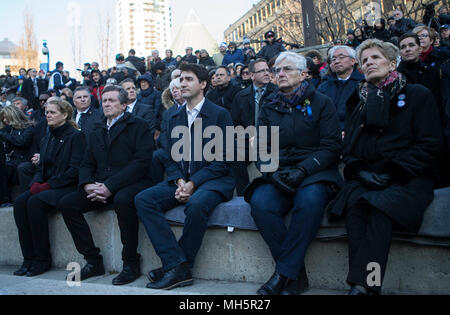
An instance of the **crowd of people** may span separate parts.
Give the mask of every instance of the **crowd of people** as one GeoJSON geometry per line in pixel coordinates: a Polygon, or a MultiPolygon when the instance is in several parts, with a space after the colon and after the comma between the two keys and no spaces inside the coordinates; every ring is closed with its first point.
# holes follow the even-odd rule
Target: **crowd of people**
{"type": "Polygon", "coordinates": [[[367,30],[355,29],[346,45],[332,45],[325,59],[320,51],[307,51],[302,54],[286,50],[274,32],[267,32],[265,45],[257,54],[246,40],[242,50],[234,43],[220,43],[220,52],[210,57],[206,50],[195,51],[187,46],[185,57],[175,56],[168,49],[162,59],[157,50],[145,61],[130,50],[127,58],[118,53],[115,66],[103,72],[97,63],[85,64],[82,83],[75,82],[60,61],[50,74],[22,69],[18,79],[8,73],[2,80],[0,120],[0,166],[2,206],[13,206],[24,262],[14,275],[32,277],[48,271],[52,263],[48,226],[48,211],[60,210],[77,249],[87,261],[81,272],[81,280],[105,274],[101,251],[95,244],[83,213],[113,208],[117,214],[123,247],[123,270],[113,281],[114,286],[134,282],[141,274],[138,247],[138,227],[141,220],[162,264],[161,268],[150,271],[148,289],[169,289],[193,284],[191,271],[206,231],[209,216],[220,203],[231,200],[234,195],[243,196],[251,206],[253,217],[276,262],[274,274],[257,292],[262,295],[299,295],[309,288],[304,256],[318,231],[325,210],[334,217],[345,217],[349,240],[349,272],[347,280],[353,295],[381,294],[382,284],[368,285],[368,263],[378,262],[384,279],[393,230],[418,232],[426,209],[433,199],[435,188],[450,186],[449,159],[450,133],[449,124],[450,58],[445,48],[450,30],[448,25],[440,26],[441,46],[436,46],[437,36],[431,27],[406,21],[397,9],[388,35],[377,26],[371,37],[366,39],[367,30]],[[250,180],[248,167],[253,161],[248,153],[258,147],[259,132],[241,135],[245,144],[244,161],[227,159],[229,147],[224,144],[213,160],[196,156],[198,146],[203,150],[208,147],[207,139],[198,138],[195,131],[201,117],[202,136],[212,127],[219,128],[225,136],[227,127],[278,127],[277,139],[267,139],[268,152],[279,150],[279,168],[273,172],[264,172],[263,167],[271,162],[258,153],[256,165],[263,177],[250,180]],[[186,218],[182,236],[177,240],[163,214],[184,203],[186,218]],[[21,194],[12,201],[12,185],[18,185],[21,194]],[[290,211],[293,215],[289,227],[285,227],[284,218],[290,211]],[[176,132],[178,126],[187,127],[188,133],[176,132]],[[174,157],[174,149],[184,155],[181,160],[174,157]]]}

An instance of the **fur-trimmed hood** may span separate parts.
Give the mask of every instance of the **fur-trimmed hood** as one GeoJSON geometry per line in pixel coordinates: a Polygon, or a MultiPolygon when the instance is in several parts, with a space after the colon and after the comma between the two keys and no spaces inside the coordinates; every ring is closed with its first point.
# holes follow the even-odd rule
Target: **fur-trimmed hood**
{"type": "Polygon", "coordinates": [[[166,88],[162,94],[162,103],[165,109],[167,110],[174,105],[175,105],[175,103],[172,97],[171,93],[170,88],[166,88]]]}

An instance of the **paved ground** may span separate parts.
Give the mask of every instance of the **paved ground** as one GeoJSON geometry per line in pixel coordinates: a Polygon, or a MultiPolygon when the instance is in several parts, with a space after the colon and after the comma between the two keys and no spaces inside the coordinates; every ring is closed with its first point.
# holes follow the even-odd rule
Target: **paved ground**
{"type": "MultiPolygon", "coordinates": [[[[111,281],[117,275],[107,275],[100,277],[90,279],[82,283],[80,287],[69,287],[65,280],[68,271],[60,270],[53,270],[43,275],[34,278],[18,277],[12,275],[18,267],[0,267],[0,295],[253,295],[262,284],[252,283],[196,280],[193,286],[182,288],[178,288],[171,291],[152,290],[144,288],[148,281],[146,277],[142,277],[133,283],[125,286],[117,287],[111,285],[111,281]]],[[[306,293],[308,295],[338,295],[345,294],[345,292],[316,290],[313,289],[306,293]]]]}

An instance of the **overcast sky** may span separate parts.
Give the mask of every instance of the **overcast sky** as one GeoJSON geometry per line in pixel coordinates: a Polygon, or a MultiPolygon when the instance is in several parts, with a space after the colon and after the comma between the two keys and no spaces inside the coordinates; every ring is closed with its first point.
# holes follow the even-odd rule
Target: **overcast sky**
{"type": "MultiPolygon", "coordinates": [[[[41,0],[37,1],[25,0],[14,0],[1,1],[0,20],[0,40],[7,38],[17,44],[23,32],[23,12],[27,9],[33,14],[37,41],[41,47],[44,39],[48,41],[51,54],[51,69],[57,61],[63,61],[67,69],[73,72],[82,65],[73,65],[71,38],[69,17],[71,13],[70,8],[74,7],[74,3],[81,8],[82,61],[93,61],[98,59],[98,17],[106,10],[110,10],[115,22],[115,0],[41,0]]],[[[170,0],[173,12],[174,32],[185,20],[187,14],[191,8],[195,10],[202,23],[204,23],[215,39],[219,42],[223,39],[223,33],[226,28],[248,11],[257,0],[170,0]]],[[[118,51],[112,51],[110,55],[115,55],[118,51]]]]}

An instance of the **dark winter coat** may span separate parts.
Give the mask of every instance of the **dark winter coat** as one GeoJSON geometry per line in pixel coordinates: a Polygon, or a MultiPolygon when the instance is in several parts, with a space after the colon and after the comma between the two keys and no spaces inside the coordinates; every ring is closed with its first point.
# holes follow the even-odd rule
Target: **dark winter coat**
{"type": "Polygon", "coordinates": [[[393,36],[401,37],[402,35],[411,31],[415,28],[417,24],[414,20],[406,18],[401,18],[400,20],[396,21],[396,22],[390,29],[391,32],[393,36]]]}
{"type": "Polygon", "coordinates": [[[34,127],[29,127],[25,129],[16,129],[9,126],[0,130],[0,145],[5,145],[5,153],[10,156],[10,163],[16,165],[26,161],[30,158],[30,151],[33,139],[34,127]]]}
{"type": "MultiPolygon", "coordinates": [[[[79,131],[67,123],[56,130],[52,130],[42,139],[40,147],[40,163],[34,176],[32,183],[48,183],[53,190],[57,189],[60,190],[59,197],[55,195],[50,197],[59,199],[65,188],[69,192],[75,191],[78,182],[79,170],[82,161],[86,146],[85,136],[79,131]],[[52,161],[51,169],[47,170],[50,165],[45,162],[50,159],[52,161]],[[54,149],[48,150],[49,146],[54,149]]],[[[56,203],[50,200],[45,200],[51,204],[56,203]]]]}
{"type": "Polygon", "coordinates": [[[286,51],[286,50],[281,41],[275,41],[274,43],[270,44],[268,44],[261,49],[256,56],[258,58],[262,58],[269,62],[272,58],[276,56],[280,53],[286,51]]]}
{"type": "MultiPolygon", "coordinates": [[[[97,124],[103,120],[104,116],[102,112],[101,112],[93,106],[91,106],[88,111],[88,112],[81,116],[79,121],[79,125],[81,128],[81,130],[85,135],[87,139],[89,136],[94,130],[97,124]]],[[[76,109],[73,116],[75,121],[77,115],[77,110],[76,109]]]]}
{"type": "Polygon", "coordinates": [[[223,88],[216,87],[216,89],[212,90],[207,94],[206,98],[208,99],[215,104],[225,108],[226,109],[231,112],[231,107],[235,96],[241,89],[230,82],[227,87],[223,88]]]}
{"type": "Polygon", "coordinates": [[[364,77],[358,70],[355,70],[347,81],[340,81],[335,73],[327,77],[327,80],[322,83],[318,88],[318,91],[325,95],[329,96],[333,101],[336,107],[340,126],[341,130],[345,130],[344,129],[346,114],[346,104],[348,100],[353,94],[364,77]]]}
{"type": "Polygon", "coordinates": [[[224,66],[227,66],[232,63],[232,64],[236,65],[238,63],[244,64],[245,59],[244,56],[244,55],[241,49],[236,49],[232,54],[231,51],[227,50],[227,51],[222,62],[223,67],[224,66]]]}
{"type": "Polygon", "coordinates": [[[151,176],[150,172],[153,152],[153,140],[149,129],[147,123],[143,120],[125,112],[123,117],[113,125],[108,132],[106,124],[106,118],[98,125],[88,138],[87,147],[80,170],[79,181],[79,188],[81,189],[87,184],[98,182],[104,183],[113,195],[114,194],[126,187],[139,182],[151,182],[151,176]]]}
{"type": "Polygon", "coordinates": [[[214,60],[210,57],[209,56],[204,58],[202,57],[200,57],[199,62],[199,64],[204,65],[206,67],[214,67],[216,66],[214,60]]]}
{"type": "MultiPolygon", "coordinates": [[[[325,182],[331,184],[337,188],[342,185],[342,179],[339,174],[337,166],[342,149],[342,137],[334,104],[330,98],[316,91],[310,84],[298,105],[301,106],[309,99],[312,114],[310,118],[302,110],[296,107],[291,108],[283,107],[272,100],[275,95],[269,96],[261,109],[258,126],[279,127],[279,165],[281,169],[300,167],[304,168],[308,175],[302,183],[301,188],[319,182],[325,182]]],[[[262,184],[270,182],[268,174],[264,173],[263,177],[257,179],[246,189],[245,196],[246,200],[250,200],[255,188],[262,184]]],[[[258,157],[257,165],[259,169],[263,163],[258,157]]],[[[268,149],[271,149],[271,141],[268,141],[268,149]]],[[[266,132],[270,135],[270,129],[266,132]]]]}
{"type": "Polygon", "coordinates": [[[147,90],[141,90],[137,97],[138,102],[149,105],[154,113],[154,118],[152,119],[153,123],[151,123],[151,129],[153,133],[156,130],[160,130],[161,121],[163,112],[164,112],[164,108],[162,104],[161,93],[154,88],[152,76],[148,74],[144,74],[138,78],[138,85],[141,80],[144,80],[148,82],[150,86],[147,90]]]}
{"type": "Polygon", "coordinates": [[[330,206],[331,215],[342,215],[346,209],[358,202],[367,203],[386,214],[394,221],[410,232],[417,232],[420,228],[425,210],[434,198],[432,169],[441,147],[441,132],[437,107],[430,91],[421,85],[408,84],[390,101],[389,127],[380,130],[370,126],[365,126],[361,118],[359,96],[357,92],[349,100],[347,109],[346,136],[344,144],[344,156],[346,185],[330,206]],[[388,173],[392,178],[392,182],[383,190],[370,190],[363,188],[356,176],[362,170],[366,170],[381,173],[388,173]],[[399,107],[399,100],[405,98],[406,105],[399,107]]]}
{"type": "Polygon", "coordinates": [[[442,106],[441,96],[440,89],[440,73],[438,67],[433,67],[423,62],[419,59],[418,63],[411,63],[403,61],[400,64],[397,70],[398,71],[405,75],[406,79],[409,84],[420,84],[428,88],[433,94],[436,103],[439,107],[440,117],[443,117],[444,113],[444,110],[442,106]]]}
{"type": "MultiPolygon", "coordinates": [[[[242,126],[246,128],[250,126],[256,126],[255,115],[255,97],[254,84],[245,89],[237,93],[232,104],[231,111],[233,122],[235,126],[242,126]]],[[[264,103],[265,99],[273,93],[278,90],[277,86],[271,83],[269,83],[266,88],[265,92],[260,102],[261,106],[264,103]]]]}

